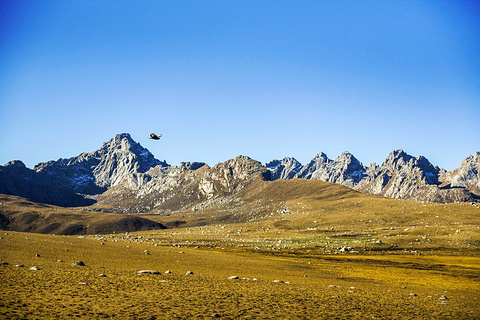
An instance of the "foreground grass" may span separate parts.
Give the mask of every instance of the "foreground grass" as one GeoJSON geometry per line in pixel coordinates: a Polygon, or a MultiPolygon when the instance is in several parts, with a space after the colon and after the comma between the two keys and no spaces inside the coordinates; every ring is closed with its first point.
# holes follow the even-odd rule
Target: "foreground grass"
{"type": "Polygon", "coordinates": [[[44,235],[2,231],[0,242],[0,261],[9,263],[0,266],[0,319],[77,318],[152,319],[210,319],[214,313],[225,319],[479,319],[478,299],[480,292],[480,258],[474,249],[466,252],[436,250],[423,254],[407,252],[385,254],[381,251],[364,251],[352,253],[327,252],[316,244],[326,241],[323,236],[299,233],[279,228],[245,225],[216,226],[85,237],[44,235]],[[137,271],[145,269],[159,270],[160,275],[137,275],[137,271]],[[80,260],[87,266],[74,266],[70,263],[80,260]],[[30,271],[31,266],[38,266],[40,270],[30,271]],[[239,276],[238,280],[229,280],[229,276],[239,276]],[[294,239],[284,247],[285,239],[294,239]],[[280,279],[285,283],[272,283],[280,279]],[[193,275],[184,275],[191,270],[193,275]],[[252,239],[259,240],[250,245],[252,239]]]}

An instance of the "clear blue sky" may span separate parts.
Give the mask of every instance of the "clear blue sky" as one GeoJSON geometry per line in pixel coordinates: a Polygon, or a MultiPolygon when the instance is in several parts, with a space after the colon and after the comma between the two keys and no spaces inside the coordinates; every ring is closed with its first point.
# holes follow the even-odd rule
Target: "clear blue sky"
{"type": "Polygon", "coordinates": [[[242,154],[263,162],[292,155],[304,165],[321,150],[334,159],[343,151],[349,151],[366,165],[372,162],[381,163],[392,150],[401,148],[415,156],[424,155],[434,164],[449,170],[460,166],[462,160],[480,149],[480,5],[478,1],[257,1],[0,1],[0,165],[18,158],[31,167],[40,162],[70,157],[95,150],[118,133],[128,132],[159,159],[175,165],[182,161],[202,161],[212,165],[242,154]],[[165,136],[159,142],[147,139],[152,131],[165,136]]]}

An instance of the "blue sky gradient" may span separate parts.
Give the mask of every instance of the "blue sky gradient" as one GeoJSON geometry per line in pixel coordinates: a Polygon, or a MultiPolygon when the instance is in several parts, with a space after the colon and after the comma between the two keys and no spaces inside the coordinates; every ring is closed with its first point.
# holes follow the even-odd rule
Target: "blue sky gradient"
{"type": "Polygon", "coordinates": [[[349,151],[365,164],[381,163],[390,152],[400,148],[415,156],[424,155],[434,164],[449,170],[459,167],[462,160],[480,149],[480,6],[478,1],[407,1],[201,1],[0,1],[0,164],[20,158],[29,168],[40,162],[70,157],[97,149],[117,133],[128,132],[159,159],[175,165],[182,161],[203,161],[211,165],[243,154],[265,163],[273,159],[291,156],[305,164],[321,150],[334,159],[343,151],[349,151]],[[152,131],[165,136],[159,142],[147,139],[152,131]]]}

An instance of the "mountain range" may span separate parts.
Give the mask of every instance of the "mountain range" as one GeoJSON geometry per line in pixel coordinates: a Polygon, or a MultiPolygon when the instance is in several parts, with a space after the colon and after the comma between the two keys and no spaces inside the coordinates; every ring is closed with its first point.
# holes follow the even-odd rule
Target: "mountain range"
{"type": "Polygon", "coordinates": [[[117,135],[96,151],[81,154],[75,157],[40,163],[30,170],[19,160],[11,161],[0,167],[0,193],[25,197],[38,202],[63,206],[85,206],[87,210],[126,213],[151,213],[166,214],[180,210],[201,210],[218,207],[235,207],[242,198],[237,196],[246,188],[251,188],[259,181],[303,179],[317,179],[346,186],[362,193],[402,199],[409,199],[433,202],[475,202],[480,200],[480,152],[468,156],[457,169],[449,171],[433,166],[424,156],[414,157],[401,150],[392,151],[381,165],[372,164],[366,167],[349,152],[343,152],[336,160],[329,159],[325,153],[319,153],[308,163],[303,165],[294,158],[285,158],[281,160],[273,160],[263,165],[259,162],[246,156],[240,156],[211,167],[202,162],[184,162],[177,166],[171,166],[165,161],[158,160],[127,133],[117,135]]]}

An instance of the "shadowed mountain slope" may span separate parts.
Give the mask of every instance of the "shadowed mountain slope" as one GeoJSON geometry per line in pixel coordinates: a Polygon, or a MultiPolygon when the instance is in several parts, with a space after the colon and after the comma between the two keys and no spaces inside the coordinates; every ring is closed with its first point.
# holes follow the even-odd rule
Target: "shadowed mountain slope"
{"type": "Polygon", "coordinates": [[[76,209],[72,209],[38,203],[16,196],[0,195],[0,229],[6,230],[26,232],[54,234],[63,235],[102,234],[118,232],[125,232],[145,230],[162,229],[166,227],[148,216],[114,214],[98,212],[86,212],[76,209]]]}
{"type": "Polygon", "coordinates": [[[31,199],[32,200],[48,204],[54,204],[66,207],[79,206],[83,206],[93,204],[95,200],[86,199],[82,196],[77,194],[70,188],[57,184],[56,179],[50,176],[39,173],[26,167],[21,161],[15,160],[8,163],[4,166],[0,166],[0,194],[15,195],[31,199]]]}

